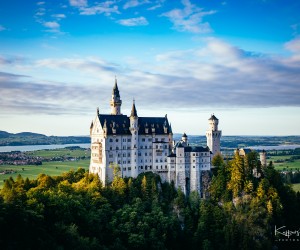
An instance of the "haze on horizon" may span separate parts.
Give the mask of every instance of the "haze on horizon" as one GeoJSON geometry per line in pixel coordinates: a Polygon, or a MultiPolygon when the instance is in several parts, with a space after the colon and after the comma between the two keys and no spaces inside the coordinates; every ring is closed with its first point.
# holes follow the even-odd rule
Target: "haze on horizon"
{"type": "Polygon", "coordinates": [[[189,135],[205,135],[210,115],[214,113],[220,120],[219,127],[225,135],[299,135],[300,113],[300,30],[299,1],[285,0],[222,1],[216,0],[195,1],[191,0],[172,1],[168,0],[124,0],[101,1],[86,0],[32,1],[13,0],[0,2],[0,129],[13,133],[28,131],[50,135],[88,135],[90,122],[96,116],[96,108],[99,107],[101,113],[110,113],[109,103],[114,82],[116,75],[122,101],[122,113],[129,115],[133,98],[135,98],[138,116],[163,116],[167,114],[175,133],[185,132],[189,135]]]}

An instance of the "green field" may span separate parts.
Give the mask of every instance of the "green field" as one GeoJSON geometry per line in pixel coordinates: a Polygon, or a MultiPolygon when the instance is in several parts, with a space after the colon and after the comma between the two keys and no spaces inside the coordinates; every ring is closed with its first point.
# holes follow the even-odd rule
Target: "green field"
{"type": "Polygon", "coordinates": [[[22,165],[18,166],[12,165],[0,165],[0,171],[5,170],[11,170],[11,169],[15,171],[15,173],[11,174],[1,174],[0,177],[0,187],[2,187],[5,179],[7,179],[11,176],[15,179],[19,173],[20,174],[21,174],[23,178],[35,179],[39,174],[43,173],[45,174],[54,176],[62,174],[63,172],[67,172],[72,169],[76,170],[80,167],[85,169],[88,170],[90,160],[88,159],[86,160],[71,161],[59,162],[43,162],[43,164],[38,166],[34,165],[22,165]]]}
{"type": "Polygon", "coordinates": [[[300,192],[300,183],[295,183],[297,184],[292,184],[293,189],[297,192],[300,192]]]}
{"type": "Polygon", "coordinates": [[[271,156],[271,157],[267,159],[267,162],[273,161],[273,163],[276,169],[279,170],[300,170],[300,159],[296,160],[292,162],[288,162],[287,160],[289,160],[291,156],[287,155],[283,155],[285,156],[271,156]],[[275,163],[276,160],[283,160],[286,162],[275,163]]]}
{"type": "Polygon", "coordinates": [[[90,156],[90,152],[89,150],[79,149],[74,149],[62,148],[64,149],[45,150],[39,150],[27,152],[25,154],[32,156],[38,156],[46,158],[59,157],[77,157],[75,158],[84,157],[88,157],[90,156]]]}

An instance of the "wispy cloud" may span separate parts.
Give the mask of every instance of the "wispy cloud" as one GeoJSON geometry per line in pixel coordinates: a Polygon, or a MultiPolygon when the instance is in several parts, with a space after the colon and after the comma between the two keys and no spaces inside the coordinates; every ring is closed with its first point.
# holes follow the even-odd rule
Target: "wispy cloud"
{"type": "Polygon", "coordinates": [[[167,17],[173,24],[175,29],[179,31],[183,31],[195,33],[207,33],[212,31],[211,27],[210,27],[209,23],[205,22],[203,22],[203,17],[209,15],[216,13],[217,12],[213,10],[211,11],[205,11],[197,6],[193,4],[188,0],[183,0],[181,1],[184,7],[183,9],[174,9],[161,15],[167,17]]]}
{"type": "Polygon", "coordinates": [[[88,1],[86,0],[69,0],[70,5],[74,7],[83,7],[87,6],[88,1]]]}
{"type": "Polygon", "coordinates": [[[47,32],[59,34],[63,34],[63,32],[61,32],[60,28],[60,24],[56,21],[47,21],[49,22],[44,22],[42,23],[44,27],[48,28],[49,29],[45,30],[47,32]]]}
{"type": "Polygon", "coordinates": [[[128,2],[127,0],[123,7],[125,9],[136,7],[144,4],[150,3],[150,1],[146,0],[129,0],[128,2]]]}
{"type": "Polygon", "coordinates": [[[118,5],[115,4],[115,1],[103,1],[105,2],[97,3],[93,6],[91,6],[87,7],[87,6],[79,8],[80,14],[81,15],[89,15],[104,14],[108,16],[109,16],[113,13],[120,14],[119,10],[118,9],[118,5]]]}
{"type": "Polygon", "coordinates": [[[116,22],[124,26],[144,26],[149,24],[146,18],[142,16],[141,17],[125,19],[121,19],[116,22]]]}
{"type": "Polygon", "coordinates": [[[223,41],[213,38],[204,40],[201,47],[185,50],[170,51],[155,56],[156,62],[150,65],[145,62],[132,60],[124,65],[98,58],[51,58],[30,62],[26,60],[9,59],[4,56],[0,57],[2,68],[14,68],[19,69],[26,68],[26,75],[19,70],[18,75],[7,71],[0,73],[0,89],[2,96],[0,105],[7,110],[36,110],[33,112],[45,112],[61,114],[65,112],[73,113],[81,111],[86,107],[94,107],[97,102],[106,109],[115,73],[119,76],[120,87],[123,101],[130,100],[134,95],[145,109],[161,108],[176,109],[183,109],[213,107],[219,108],[250,107],[300,107],[300,91],[299,87],[300,71],[300,39],[294,39],[285,45],[291,52],[291,56],[272,56],[243,50],[223,41]],[[52,79],[38,80],[34,78],[35,72],[47,71],[52,76],[67,76],[56,81],[52,79]]]}
{"type": "Polygon", "coordinates": [[[66,18],[66,15],[64,14],[54,14],[51,16],[59,20],[62,19],[66,18]]]}
{"type": "Polygon", "coordinates": [[[45,22],[43,25],[48,28],[53,29],[59,29],[60,27],[59,23],[53,21],[51,22],[45,22]]]}
{"type": "Polygon", "coordinates": [[[0,25],[0,32],[6,30],[8,30],[2,25],[0,25]]]}

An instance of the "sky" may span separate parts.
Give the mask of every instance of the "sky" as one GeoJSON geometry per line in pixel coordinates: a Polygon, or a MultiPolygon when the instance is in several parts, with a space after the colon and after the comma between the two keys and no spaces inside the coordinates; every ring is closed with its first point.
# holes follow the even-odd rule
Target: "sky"
{"type": "Polygon", "coordinates": [[[205,135],[211,113],[219,119],[219,127],[224,135],[300,135],[300,0],[250,0],[246,1],[232,0],[111,0],[107,1],[79,0],[51,0],[46,1],[20,0],[1,0],[0,8],[0,130],[16,133],[26,131],[54,135],[88,135],[90,123],[95,118],[97,106],[102,114],[110,114],[109,102],[116,76],[122,101],[122,113],[129,115],[134,98],[138,116],[168,116],[174,132],[192,135],[205,135]]]}

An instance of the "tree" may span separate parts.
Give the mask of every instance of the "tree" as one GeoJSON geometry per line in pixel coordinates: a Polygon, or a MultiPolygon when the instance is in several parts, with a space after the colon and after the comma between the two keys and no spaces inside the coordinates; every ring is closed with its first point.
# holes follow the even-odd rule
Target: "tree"
{"type": "Polygon", "coordinates": [[[242,157],[240,156],[238,152],[236,152],[234,158],[231,162],[230,166],[230,179],[227,186],[228,186],[229,189],[232,190],[234,199],[235,198],[238,197],[243,188],[244,180],[244,165],[242,157]]]}

